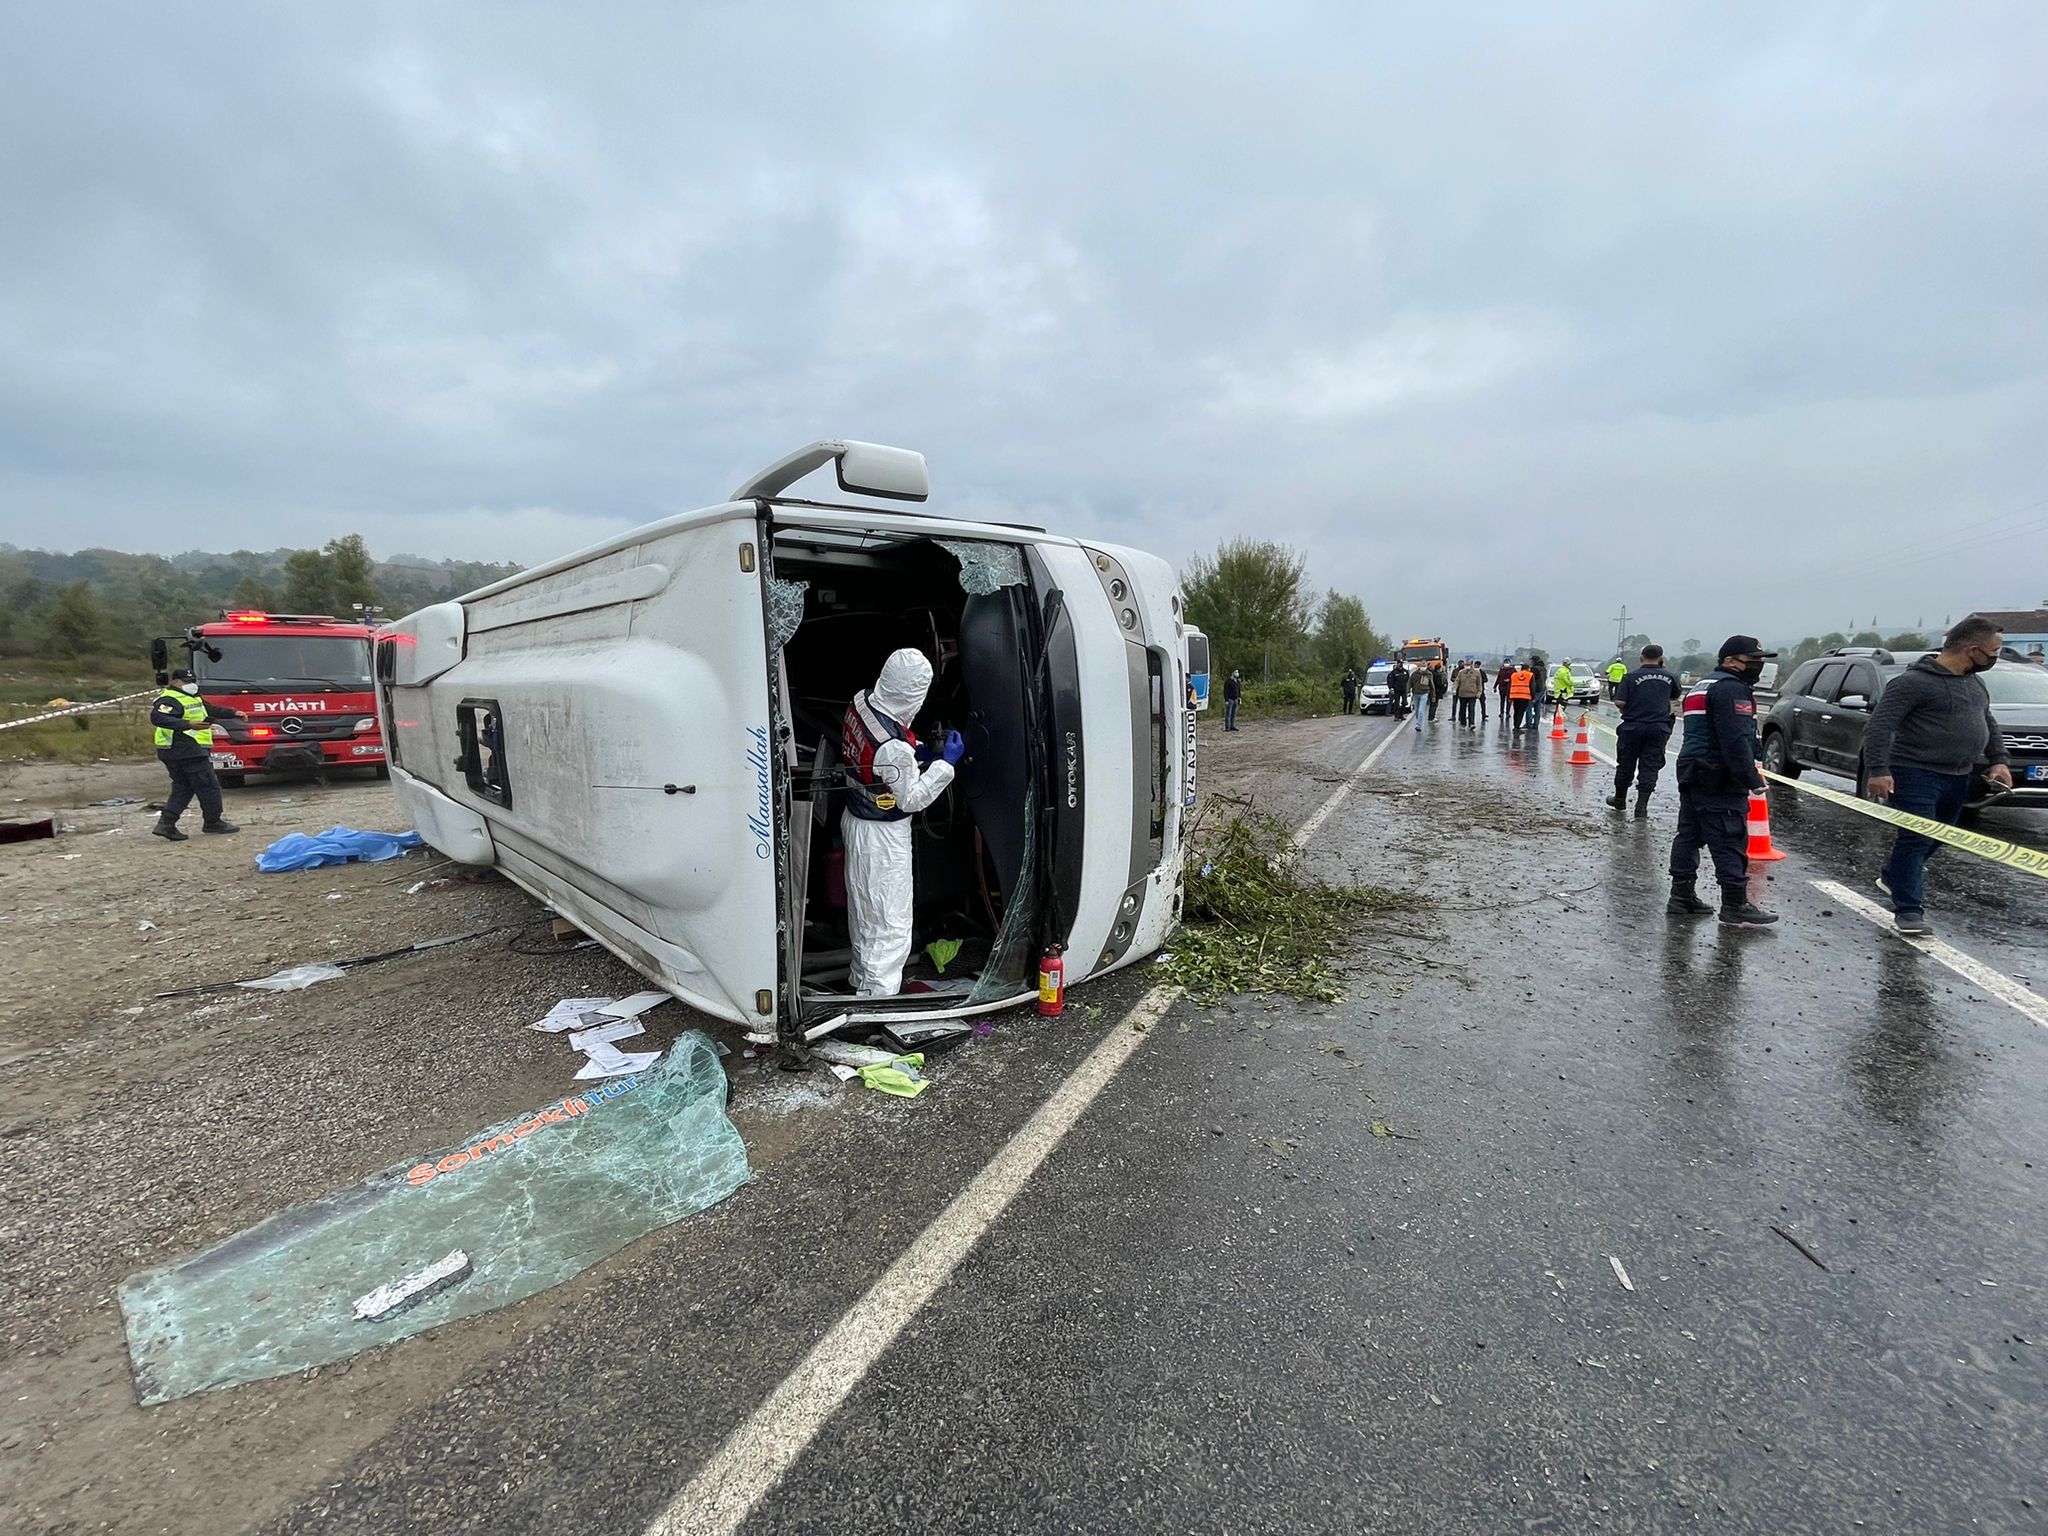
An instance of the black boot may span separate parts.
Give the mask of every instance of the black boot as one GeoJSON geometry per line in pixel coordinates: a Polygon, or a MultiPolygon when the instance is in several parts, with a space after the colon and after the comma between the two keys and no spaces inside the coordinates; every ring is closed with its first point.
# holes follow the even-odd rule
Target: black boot
{"type": "Polygon", "coordinates": [[[1749,901],[1745,887],[1723,887],[1719,920],[1723,925],[1738,926],[1764,926],[1778,922],[1778,915],[1755,906],[1749,901]]]}
{"type": "Polygon", "coordinates": [[[179,841],[188,840],[188,835],[178,829],[174,823],[160,818],[151,829],[152,834],[170,841],[179,841]]]}
{"type": "Polygon", "coordinates": [[[228,822],[224,818],[202,824],[202,831],[211,834],[233,834],[239,832],[240,828],[235,824],[228,822]]]}
{"type": "Polygon", "coordinates": [[[1714,910],[1711,905],[1698,898],[1694,879],[1673,877],[1671,884],[1671,890],[1666,909],[1668,915],[1679,916],[1706,915],[1714,910]]]}
{"type": "Polygon", "coordinates": [[[1605,803],[1617,811],[1623,811],[1626,806],[1626,792],[1625,787],[1617,786],[1613,794],[1605,798],[1605,803]]]}
{"type": "Polygon", "coordinates": [[[1650,797],[1651,790],[1638,788],[1634,809],[1634,819],[1647,819],[1647,809],[1650,797]]]}

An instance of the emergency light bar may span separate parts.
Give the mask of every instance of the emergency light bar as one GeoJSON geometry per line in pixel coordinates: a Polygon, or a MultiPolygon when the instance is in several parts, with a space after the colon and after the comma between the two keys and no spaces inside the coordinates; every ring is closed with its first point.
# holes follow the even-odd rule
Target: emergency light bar
{"type": "Polygon", "coordinates": [[[256,611],[238,611],[222,610],[219,617],[222,621],[240,624],[261,624],[270,623],[293,624],[335,624],[354,621],[342,621],[331,615],[279,614],[256,611]]]}

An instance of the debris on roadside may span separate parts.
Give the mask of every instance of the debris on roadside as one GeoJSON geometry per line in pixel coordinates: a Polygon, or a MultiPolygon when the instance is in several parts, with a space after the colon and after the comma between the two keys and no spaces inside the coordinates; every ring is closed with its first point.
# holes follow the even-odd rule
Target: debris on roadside
{"type": "MultiPolygon", "coordinates": [[[[492,928],[435,939],[424,940],[399,948],[356,957],[320,962],[319,966],[337,968],[337,973],[456,944],[492,936],[505,930],[501,928],[492,928]]],[[[159,991],[151,994],[154,1000],[198,996],[271,982],[301,967],[275,973],[272,977],[218,981],[159,991]]],[[[322,975],[314,980],[333,979],[322,975]]],[[[305,981],[300,986],[313,984],[305,981]]]]}
{"type": "Polygon", "coordinates": [[[1619,1258],[1608,1254],[1608,1260],[1616,1277],[1623,1288],[1633,1294],[1636,1288],[1619,1258]]]}
{"type": "Polygon", "coordinates": [[[1808,1260],[1823,1271],[1830,1272],[1829,1267],[1811,1247],[1785,1228],[1773,1224],[1770,1229],[1792,1246],[1808,1260]]]}
{"type": "Polygon", "coordinates": [[[437,1262],[398,1280],[378,1287],[356,1300],[353,1313],[359,1321],[379,1322],[458,1283],[473,1273],[473,1265],[468,1255],[458,1248],[437,1262]]]}
{"type": "Polygon", "coordinates": [[[1225,994],[1286,995],[1305,1002],[1335,1002],[1345,994],[1334,957],[1353,942],[1359,918],[1423,906],[1419,896],[1361,884],[1330,885],[1303,875],[1290,844],[1290,828],[1276,817],[1246,810],[1205,838],[1189,837],[1183,918],[1174,950],[1158,960],[1197,1003],[1211,1004],[1225,994]]]}
{"type": "Polygon", "coordinates": [[[265,977],[241,981],[231,984],[238,987],[259,990],[282,991],[299,990],[327,981],[342,978],[346,973],[342,966],[325,963],[312,963],[284,969],[265,977]]]}
{"type": "Polygon", "coordinates": [[[858,1075],[868,1088],[893,1096],[915,1099],[931,1086],[931,1081],[921,1073],[925,1058],[920,1052],[895,1057],[884,1063],[872,1063],[858,1069],[858,1075]]]}
{"type": "Polygon", "coordinates": [[[719,1202],[751,1178],[746,1148],[725,1113],[726,1075],[707,1036],[690,1030],[652,1070],[582,1090],[480,1131],[453,1146],[398,1162],[362,1182],[285,1210],[202,1251],[129,1276],[118,1290],[139,1403],[146,1407],[207,1389],[256,1381],[324,1365],[450,1322],[502,1308],[566,1281],[641,1237],[719,1202]],[[422,1254],[438,1251],[469,1260],[470,1274],[375,1320],[357,1315],[367,1281],[413,1270],[422,1254]]]}
{"type": "Polygon", "coordinates": [[[393,834],[335,826],[315,835],[288,833],[257,854],[255,860],[258,869],[266,873],[306,870],[356,862],[380,862],[401,856],[422,845],[423,839],[417,831],[393,834]]]}

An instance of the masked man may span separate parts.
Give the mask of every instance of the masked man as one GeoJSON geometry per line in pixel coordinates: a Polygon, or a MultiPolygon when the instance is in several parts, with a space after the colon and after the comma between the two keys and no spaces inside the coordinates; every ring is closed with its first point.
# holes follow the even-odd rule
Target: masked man
{"type": "Polygon", "coordinates": [[[164,763],[171,782],[158,822],[151,829],[153,834],[171,841],[188,840],[175,823],[195,796],[201,804],[204,833],[233,834],[240,828],[224,820],[221,787],[212,766],[212,720],[244,718],[239,710],[206,704],[200,697],[198,685],[191,671],[181,668],[170,673],[170,683],[152,704],[150,722],[159,760],[164,763]]]}
{"type": "Polygon", "coordinates": [[[888,656],[873,687],[855,696],[846,711],[841,734],[848,802],[842,816],[848,915],[853,955],[848,980],[853,991],[860,996],[893,996],[901,991],[903,969],[911,948],[913,919],[912,814],[930,805],[951,782],[965,747],[959,732],[949,730],[938,760],[921,767],[919,745],[909,727],[925,700],[934,676],[930,662],[915,649],[900,649],[888,656]]]}

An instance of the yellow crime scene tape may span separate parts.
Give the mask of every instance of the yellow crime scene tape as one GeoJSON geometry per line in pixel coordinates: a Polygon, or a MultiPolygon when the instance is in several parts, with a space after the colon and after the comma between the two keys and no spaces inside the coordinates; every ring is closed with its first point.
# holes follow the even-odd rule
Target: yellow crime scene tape
{"type": "MultiPolygon", "coordinates": [[[[1813,795],[1892,826],[1912,831],[2014,869],[2048,879],[2048,851],[2031,849],[1972,832],[1822,786],[1801,782],[1759,767],[1766,778],[1806,794],[1813,795]]],[[[1615,729],[1600,720],[1591,723],[1612,738],[1615,729]]]]}
{"type": "Polygon", "coordinates": [[[76,715],[157,694],[163,690],[152,688],[110,699],[67,706],[15,720],[0,722],[0,731],[39,723],[52,719],[76,715]]]}

